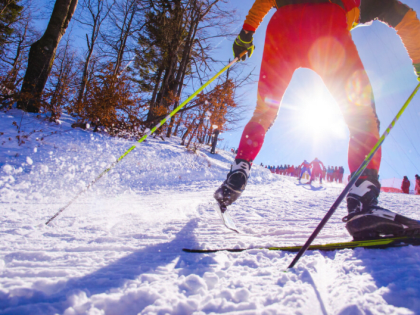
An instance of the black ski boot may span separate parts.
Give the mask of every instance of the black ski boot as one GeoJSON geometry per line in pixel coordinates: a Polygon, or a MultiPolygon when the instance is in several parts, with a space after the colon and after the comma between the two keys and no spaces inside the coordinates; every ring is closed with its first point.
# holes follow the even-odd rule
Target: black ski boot
{"type": "Polygon", "coordinates": [[[240,159],[236,159],[231,167],[231,171],[228,173],[227,178],[214,194],[214,197],[218,203],[222,213],[223,213],[227,210],[227,206],[231,205],[235,201],[237,200],[244,190],[246,186],[249,177],[251,165],[250,162],[240,159]]]}
{"type": "Polygon", "coordinates": [[[420,237],[420,221],[414,220],[403,216],[386,209],[376,206],[371,206],[367,212],[361,214],[357,214],[347,221],[346,228],[353,237],[355,241],[375,239],[386,237],[415,236],[420,237]]]}
{"type": "Polygon", "coordinates": [[[347,196],[347,203],[348,215],[341,220],[346,223],[346,227],[350,234],[353,236],[354,240],[377,238],[376,232],[364,230],[362,236],[361,232],[351,227],[349,228],[353,223],[349,223],[352,219],[356,217],[360,218],[367,214],[372,207],[378,205],[378,198],[380,191],[380,184],[378,180],[378,175],[376,170],[365,170],[362,175],[351,188],[347,196]]]}
{"type": "Polygon", "coordinates": [[[383,237],[412,236],[420,234],[420,222],[415,220],[410,219],[378,206],[378,198],[380,191],[380,185],[376,171],[366,169],[364,177],[358,180],[350,190],[347,196],[347,201],[348,215],[341,220],[346,223],[346,228],[355,241],[363,240],[376,239],[383,237]]]}
{"type": "Polygon", "coordinates": [[[361,213],[366,212],[370,207],[378,204],[378,198],[380,191],[381,186],[378,180],[378,176],[376,171],[370,170],[366,170],[365,173],[368,171],[369,175],[358,179],[355,184],[351,188],[347,196],[347,204],[348,214],[347,218],[351,219],[350,218],[355,215],[361,213]]]}

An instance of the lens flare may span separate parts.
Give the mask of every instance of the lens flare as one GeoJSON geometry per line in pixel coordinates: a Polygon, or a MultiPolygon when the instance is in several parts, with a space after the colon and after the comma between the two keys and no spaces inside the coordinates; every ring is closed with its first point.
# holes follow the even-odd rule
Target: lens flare
{"type": "Polygon", "coordinates": [[[310,50],[308,54],[309,61],[312,68],[314,70],[318,73],[322,73],[329,74],[334,73],[340,70],[343,65],[345,60],[346,54],[345,50],[340,42],[333,37],[329,36],[327,37],[323,37],[315,41],[310,50]],[[335,56],[334,57],[333,61],[331,56],[335,56]]]}
{"type": "Polygon", "coordinates": [[[280,101],[266,97],[264,101],[269,107],[274,107],[278,108],[280,105],[280,101]]]}
{"type": "Polygon", "coordinates": [[[346,91],[347,97],[350,102],[359,106],[370,106],[373,99],[372,94],[372,88],[369,82],[366,72],[361,70],[357,70],[359,71],[354,72],[350,78],[346,85],[346,91]]]}

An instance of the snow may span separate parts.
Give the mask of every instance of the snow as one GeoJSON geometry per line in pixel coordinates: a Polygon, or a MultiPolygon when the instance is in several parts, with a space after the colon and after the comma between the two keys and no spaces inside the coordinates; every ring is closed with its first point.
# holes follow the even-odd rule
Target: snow
{"type": "MultiPolygon", "coordinates": [[[[261,249],[235,253],[225,251],[208,254],[183,253],[182,248],[233,248],[296,245],[303,244],[344,187],[330,182],[320,186],[299,185],[295,179],[273,174],[254,164],[248,186],[242,197],[231,208],[231,214],[242,234],[237,234],[225,229],[213,208],[212,194],[225,178],[234,155],[221,150],[215,155],[208,154],[209,148],[204,148],[194,154],[179,145],[180,139],[148,139],[123,159],[106,175],[80,196],[47,227],[44,223],[63,207],[136,142],[71,128],[72,118],[64,115],[58,125],[15,110],[0,113],[0,124],[4,133],[0,138],[0,202],[1,216],[0,235],[0,314],[216,314],[420,314],[420,247],[345,250],[329,252],[308,251],[293,269],[285,271],[295,254],[261,249]],[[14,121],[21,126],[21,134],[31,134],[20,146],[16,141],[17,130],[14,121]]],[[[412,218],[419,219],[419,196],[381,193],[380,205],[412,218]]],[[[325,243],[351,240],[340,219],[347,213],[343,203],[314,242],[325,243]]]]}

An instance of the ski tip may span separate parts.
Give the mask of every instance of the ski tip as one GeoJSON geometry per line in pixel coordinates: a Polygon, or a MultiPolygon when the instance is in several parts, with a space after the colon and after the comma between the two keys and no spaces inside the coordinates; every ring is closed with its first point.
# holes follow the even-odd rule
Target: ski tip
{"type": "Polygon", "coordinates": [[[232,231],[238,234],[242,234],[241,233],[237,228],[235,224],[232,222],[234,221],[228,222],[225,221],[224,223],[225,227],[231,231],[232,231]]]}
{"type": "Polygon", "coordinates": [[[227,229],[234,232],[238,234],[242,234],[240,230],[239,230],[235,227],[230,227],[225,224],[224,224],[227,229]]]}
{"type": "Polygon", "coordinates": [[[215,205],[214,203],[214,208],[220,217],[222,221],[226,228],[239,234],[241,234],[239,230],[237,228],[234,222],[230,216],[227,212],[222,212],[220,206],[216,203],[215,205]]]}

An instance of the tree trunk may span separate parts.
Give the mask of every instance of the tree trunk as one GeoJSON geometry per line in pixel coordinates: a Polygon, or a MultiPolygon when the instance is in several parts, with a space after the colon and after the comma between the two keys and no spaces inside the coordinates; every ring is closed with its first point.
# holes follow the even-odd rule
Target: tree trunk
{"type": "Polygon", "coordinates": [[[178,122],[173,133],[175,137],[178,134],[178,130],[181,124],[183,116],[183,112],[181,112],[178,122]]]}
{"type": "MultiPolygon", "coordinates": [[[[199,19],[192,19],[190,26],[188,35],[186,41],[187,41],[186,45],[185,45],[177,75],[173,87],[173,92],[177,91],[176,92],[177,97],[180,97],[182,92],[183,84],[188,63],[191,53],[198,25],[199,19]]],[[[168,128],[167,135],[168,139],[171,135],[174,122],[174,117],[172,117],[168,128]]],[[[175,108],[179,105],[179,101],[175,101],[174,108],[175,108]]],[[[178,125],[176,129],[177,132],[178,125]]]]}
{"type": "Polygon", "coordinates": [[[150,101],[150,105],[149,110],[147,116],[147,121],[151,121],[153,119],[154,115],[154,108],[155,108],[157,103],[156,100],[162,75],[164,70],[162,66],[158,68],[156,79],[155,86],[152,97],[150,101]]]}
{"type": "Polygon", "coordinates": [[[184,145],[185,141],[186,138],[192,129],[193,128],[193,124],[190,124],[192,125],[188,128],[187,129],[182,137],[182,140],[181,145],[184,145]]]}
{"type": "Polygon", "coordinates": [[[199,127],[199,124],[197,124],[197,125],[190,137],[188,142],[186,146],[186,148],[189,148],[191,142],[194,137],[196,132],[199,127]]]}
{"type": "Polygon", "coordinates": [[[173,15],[170,21],[172,26],[172,30],[170,34],[171,38],[169,42],[169,46],[168,55],[163,62],[164,66],[164,72],[163,79],[156,97],[156,101],[154,103],[152,108],[151,106],[147,117],[147,121],[152,123],[156,118],[156,114],[153,108],[163,105],[166,109],[171,105],[167,98],[174,89],[174,84],[176,87],[175,76],[177,69],[180,48],[183,42],[182,35],[184,30],[183,15],[184,11],[181,6],[181,2],[176,2],[175,7],[172,13],[173,15]]]}
{"type": "Polygon", "coordinates": [[[55,4],[48,26],[43,36],[37,41],[31,45],[29,54],[28,65],[22,86],[20,99],[18,103],[18,108],[31,112],[39,113],[39,101],[51,70],[54,60],[57,47],[68,26],[76,8],[78,0],[56,0],[55,4]]]}
{"type": "Polygon", "coordinates": [[[174,119],[176,119],[172,116],[170,120],[170,122],[167,130],[166,137],[169,138],[171,136],[172,130],[174,123],[174,119]]]}
{"type": "Polygon", "coordinates": [[[203,123],[203,116],[202,116],[196,126],[196,128],[195,128],[193,133],[192,133],[187,145],[186,144],[186,148],[188,148],[192,140],[196,134],[196,133],[199,128],[203,123]]]}
{"type": "Polygon", "coordinates": [[[88,51],[87,56],[85,61],[84,66],[81,83],[80,86],[77,100],[77,104],[81,104],[83,100],[83,96],[84,96],[87,84],[88,78],[88,74],[90,61],[93,53],[93,44],[91,48],[89,45],[89,39],[88,41],[88,51]]]}

